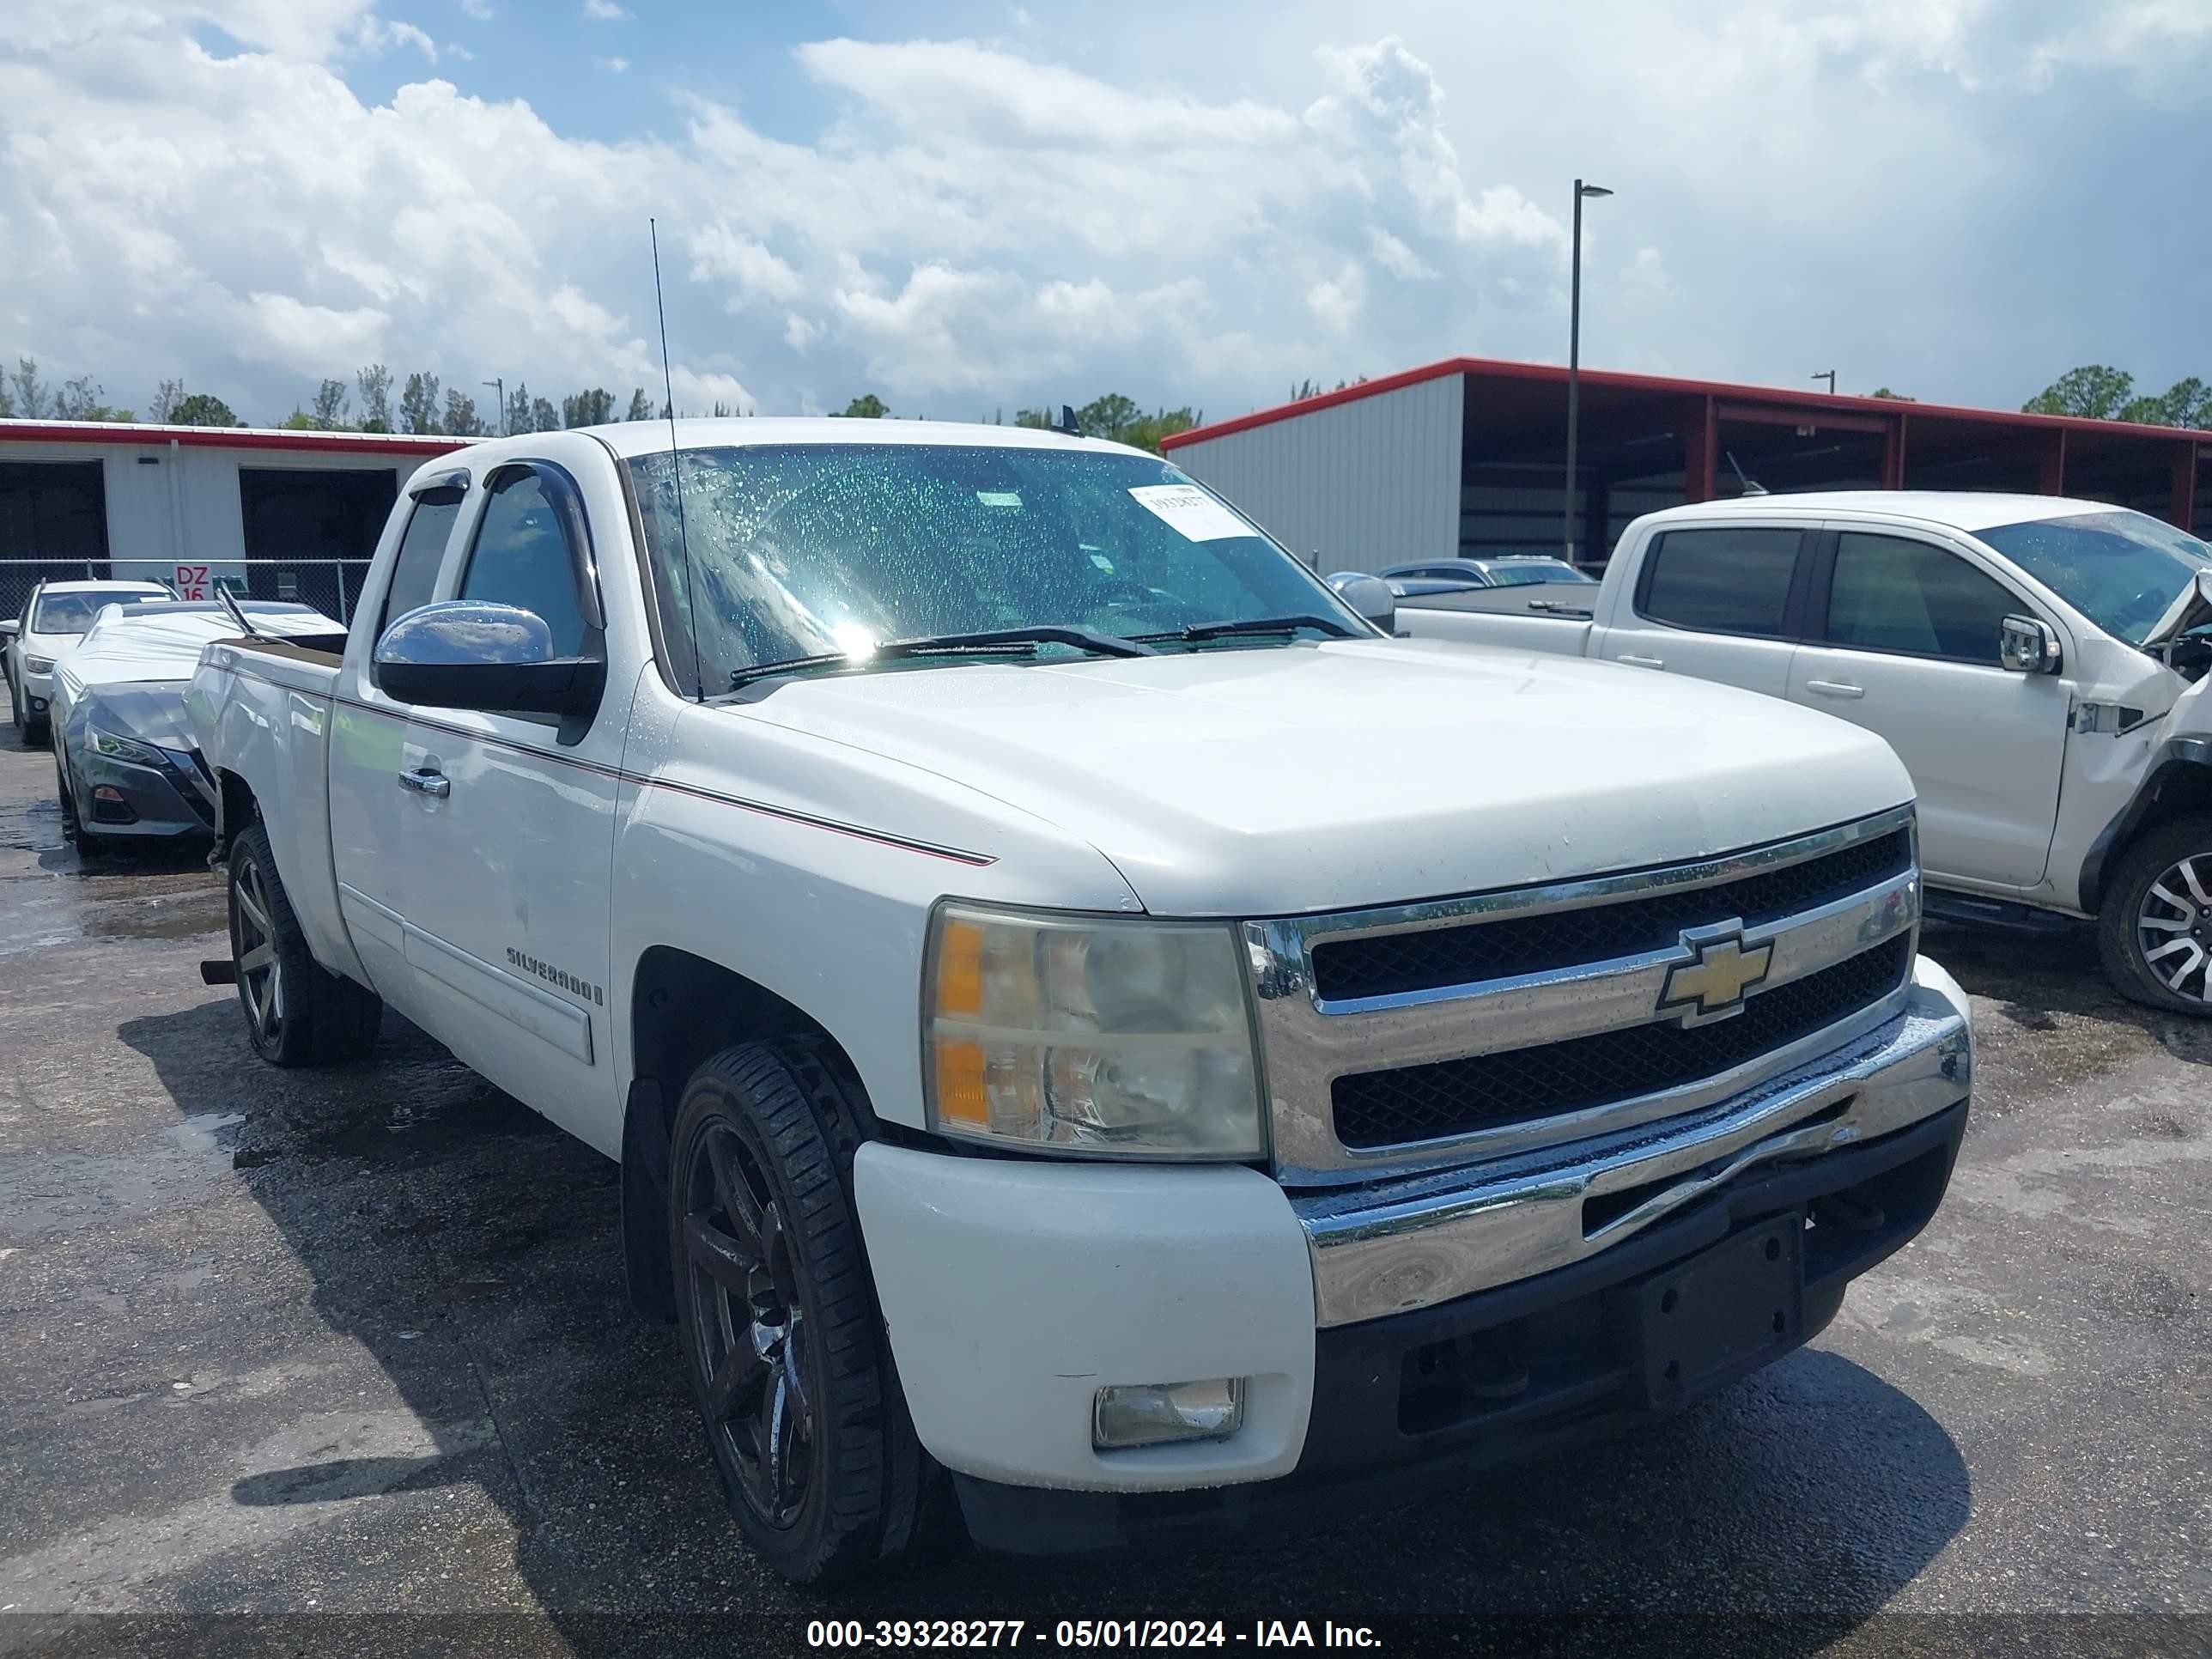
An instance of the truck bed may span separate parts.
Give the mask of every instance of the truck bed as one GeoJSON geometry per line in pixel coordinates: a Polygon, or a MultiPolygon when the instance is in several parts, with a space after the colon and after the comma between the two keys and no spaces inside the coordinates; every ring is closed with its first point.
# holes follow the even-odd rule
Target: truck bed
{"type": "Polygon", "coordinates": [[[1576,656],[1586,654],[1592,623],[1589,605],[1598,592],[1596,588],[1568,586],[1414,596],[1400,600],[1395,611],[1398,629],[1415,638],[1439,639],[1576,656]]]}

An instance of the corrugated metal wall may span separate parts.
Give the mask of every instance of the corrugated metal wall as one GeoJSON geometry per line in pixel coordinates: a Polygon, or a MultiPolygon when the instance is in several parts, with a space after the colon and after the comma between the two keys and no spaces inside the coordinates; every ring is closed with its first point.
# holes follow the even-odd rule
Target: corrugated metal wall
{"type": "MultiPolygon", "coordinates": [[[[107,544],[115,576],[167,575],[179,562],[223,565],[245,557],[243,517],[239,474],[241,467],[340,471],[375,470],[392,471],[400,490],[425,458],[417,454],[349,452],[330,453],[178,446],[155,441],[138,447],[0,440],[0,460],[38,463],[100,462],[105,472],[107,544]]],[[[42,557],[43,549],[0,546],[0,560],[42,557]]]]}
{"type": "Polygon", "coordinates": [[[1455,556],[1459,546],[1464,393],[1462,375],[1453,374],[1175,448],[1167,458],[1244,510],[1293,551],[1312,559],[1322,571],[1369,569],[1419,559],[1455,556]]]}

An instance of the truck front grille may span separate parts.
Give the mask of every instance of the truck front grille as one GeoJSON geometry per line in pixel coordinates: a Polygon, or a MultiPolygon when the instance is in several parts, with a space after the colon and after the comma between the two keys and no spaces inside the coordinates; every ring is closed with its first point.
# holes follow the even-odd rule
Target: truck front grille
{"type": "Polygon", "coordinates": [[[1366,910],[1246,922],[1279,1176],[1292,1187],[1324,1185],[1523,1152],[1703,1109],[1809,1057],[1817,1041],[1846,1042],[1905,1008],[1921,916],[1917,841],[1909,805],[1824,830],[1680,864],[1366,910]]]}
{"type": "Polygon", "coordinates": [[[1901,936],[1836,965],[1746,1001],[1742,1013],[1714,1024],[1688,1027],[1670,1024],[1638,1025],[1554,1043],[1339,1078],[1332,1089],[1337,1137],[1349,1148],[1370,1149],[1473,1133],[1600,1107],[1721,1074],[1861,1012],[1899,988],[1911,968],[1912,940],[1901,936]]]}
{"type": "Polygon", "coordinates": [[[1650,896],[1408,933],[1386,933],[1316,945],[1311,955],[1316,994],[1328,1001],[1395,995],[1598,963],[1673,945],[1681,930],[1732,917],[1750,925],[1815,908],[1910,868],[1913,855],[1910,830],[1850,843],[1832,854],[1708,886],[1661,891],[1650,896]]]}

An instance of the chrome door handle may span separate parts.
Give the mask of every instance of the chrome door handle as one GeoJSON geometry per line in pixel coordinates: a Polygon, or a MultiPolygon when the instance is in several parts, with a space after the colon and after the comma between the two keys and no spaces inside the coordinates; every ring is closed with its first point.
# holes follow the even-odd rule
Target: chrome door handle
{"type": "Polygon", "coordinates": [[[1622,653],[1616,659],[1624,665],[1657,670],[1664,668],[1664,659],[1631,653],[1622,653]]]}
{"type": "Polygon", "coordinates": [[[442,773],[432,769],[424,768],[402,772],[397,775],[401,787],[435,799],[444,799],[450,794],[451,782],[442,773]]]}
{"type": "Polygon", "coordinates": [[[1821,680],[1808,680],[1805,688],[1809,691],[1819,695],[1845,699],[1858,699],[1864,696],[1863,688],[1851,684],[1821,680]]]}

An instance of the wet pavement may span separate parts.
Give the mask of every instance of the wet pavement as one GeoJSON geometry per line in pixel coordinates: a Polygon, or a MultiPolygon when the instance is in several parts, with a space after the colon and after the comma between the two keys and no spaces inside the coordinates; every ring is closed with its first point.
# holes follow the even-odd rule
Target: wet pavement
{"type": "MultiPolygon", "coordinates": [[[[252,1060],[230,992],[201,984],[197,963],[224,951],[220,890],[192,850],[81,863],[62,843],[50,762],[0,732],[0,1649],[194,1643],[212,1626],[54,1624],[43,1615],[106,1611],[292,1613],[285,1650],[356,1644],[329,1613],[528,1614],[439,1626],[452,1644],[528,1653],[649,1644],[634,1615],[727,1614],[720,1645],[783,1652],[816,1617],[1262,1616],[1348,1622],[1425,1613],[1435,1640],[1530,1615],[1674,1613],[1719,1619],[1697,1646],[1753,1630],[1769,1650],[1878,1652],[1945,1647],[2199,1650],[2212,1637],[2211,1027],[2125,1006],[2103,988],[2088,943],[1931,932],[1927,944],[1973,991],[1983,1047],[1976,1114],[1951,1196],[1923,1238],[1854,1288],[1838,1322],[1808,1350],[1647,1433],[1497,1475],[1414,1510],[1196,1555],[1036,1566],[948,1553],[860,1595],[832,1601],[787,1590],[754,1564],[724,1513],[667,1331],[633,1322],[622,1291],[614,1170],[394,1021],[368,1066],[282,1074],[252,1060]]],[[[225,1627],[238,1651],[262,1627],[225,1627]]]]}

